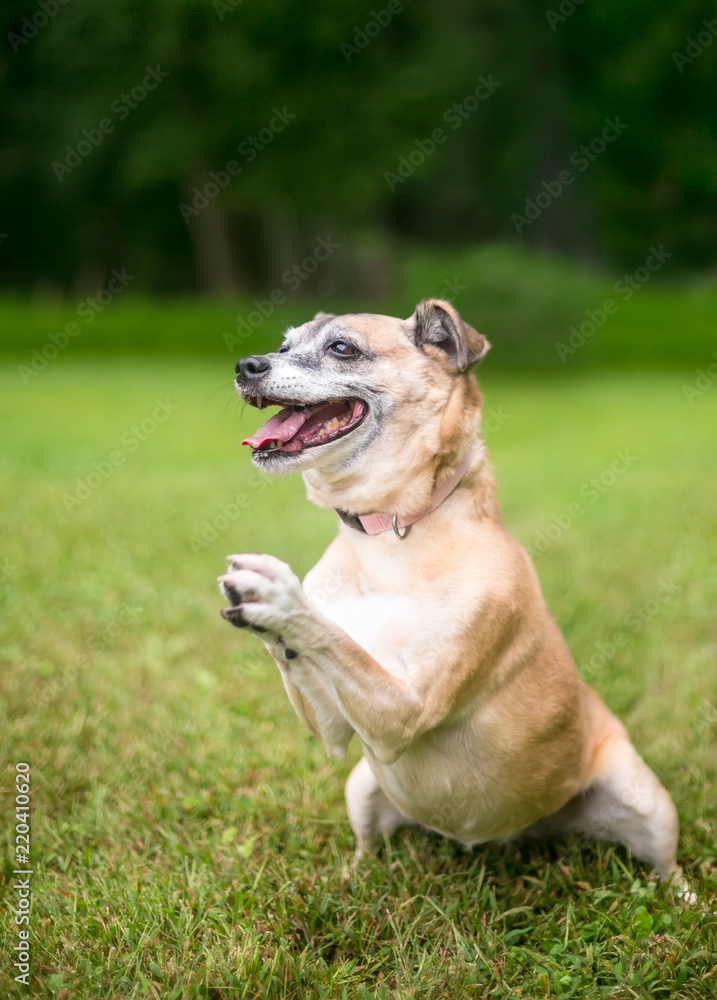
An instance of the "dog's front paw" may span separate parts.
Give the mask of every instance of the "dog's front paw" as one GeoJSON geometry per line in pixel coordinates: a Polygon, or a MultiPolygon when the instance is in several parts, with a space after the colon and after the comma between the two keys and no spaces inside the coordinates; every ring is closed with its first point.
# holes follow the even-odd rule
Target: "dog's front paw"
{"type": "Polygon", "coordinates": [[[249,627],[258,632],[294,632],[302,615],[309,609],[299,580],[288,565],[272,556],[255,554],[229,556],[230,570],[218,578],[220,589],[233,606],[222,610],[222,616],[238,627],[249,627]]]}

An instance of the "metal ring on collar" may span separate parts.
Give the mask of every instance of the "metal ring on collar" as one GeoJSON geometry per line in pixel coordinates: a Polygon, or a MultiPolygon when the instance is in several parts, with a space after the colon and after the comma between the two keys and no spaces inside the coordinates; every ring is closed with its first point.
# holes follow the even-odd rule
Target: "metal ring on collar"
{"type": "Polygon", "coordinates": [[[398,515],[394,514],[392,517],[392,526],[394,533],[399,539],[404,540],[407,536],[410,530],[411,525],[407,525],[404,529],[403,534],[401,534],[398,525],[398,515]]]}

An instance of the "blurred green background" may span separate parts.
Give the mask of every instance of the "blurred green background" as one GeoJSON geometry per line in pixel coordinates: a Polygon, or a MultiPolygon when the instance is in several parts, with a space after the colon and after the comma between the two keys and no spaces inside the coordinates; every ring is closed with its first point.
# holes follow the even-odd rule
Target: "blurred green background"
{"type": "Polygon", "coordinates": [[[316,311],[374,310],[408,314],[420,297],[443,294],[496,343],[491,365],[525,368],[585,364],[699,365],[710,360],[717,310],[714,286],[717,239],[717,24],[713,4],[679,0],[663,10],[645,0],[536,4],[527,0],[360,3],[223,0],[47,0],[43,8],[8,0],[2,9],[4,43],[0,59],[0,326],[6,350],[28,354],[76,320],[80,331],[68,340],[69,353],[161,351],[236,355],[269,349],[287,323],[303,321],[316,311]],[[611,297],[618,310],[599,323],[603,302],[611,297]],[[112,291],[113,271],[126,276],[119,295],[112,291]],[[573,326],[580,351],[564,353],[573,326]],[[656,250],[659,266],[644,266],[656,250]]]}

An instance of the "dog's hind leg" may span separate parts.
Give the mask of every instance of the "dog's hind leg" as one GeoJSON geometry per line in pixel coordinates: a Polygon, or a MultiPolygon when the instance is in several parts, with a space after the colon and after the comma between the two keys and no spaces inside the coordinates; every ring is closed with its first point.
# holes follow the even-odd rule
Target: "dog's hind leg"
{"type": "Polygon", "coordinates": [[[389,837],[402,825],[413,824],[413,820],[404,815],[388,798],[380,787],[366,759],[362,758],[352,771],[347,781],[345,792],[348,813],[351,825],[357,840],[357,849],[358,853],[385,837],[389,837]]]}
{"type": "Polygon", "coordinates": [[[586,787],[557,812],[538,822],[526,832],[531,835],[577,832],[598,838],[627,845],[635,857],[655,868],[660,877],[671,882],[683,898],[691,898],[676,858],[679,827],[677,811],[670,796],[657,777],[635,750],[621,725],[613,731],[599,746],[595,755],[591,779],[586,787]]]}

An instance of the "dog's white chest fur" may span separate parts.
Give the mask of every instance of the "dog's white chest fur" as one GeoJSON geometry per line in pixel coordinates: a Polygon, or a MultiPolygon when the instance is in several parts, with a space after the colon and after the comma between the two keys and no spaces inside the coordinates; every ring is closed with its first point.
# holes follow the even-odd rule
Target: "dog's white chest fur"
{"type": "Polygon", "coordinates": [[[325,617],[338,625],[392,675],[399,677],[410,677],[435,657],[440,637],[449,633],[450,623],[460,611],[461,600],[454,594],[444,594],[414,579],[413,586],[408,586],[402,572],[396,580],[387,567],[379,584],[380,574],[371,572],[369,581],[363,574],[351,575],[346,573],[337,578],[337,574],[320,562],[308,575],[304,583],[304,589],[309,599],[325,617]]]}
{"type": "Polygon", "coordinates": [[[410,673],[409,663],[415,662],[414,658],[408,659],[406,654],[415,651],[415,646],[421,643],[420,634],[414,634],[412,643],[410,624],[420,620],[427,610],[423,608],[421,602],[406,596],[383,592],[359,596],[355,593],[345,592],[331,597],[320,608],[322,613],[341,628],[394,676],[404,676],[410,673]]]}

